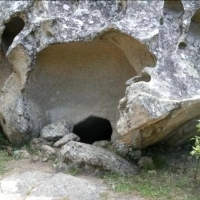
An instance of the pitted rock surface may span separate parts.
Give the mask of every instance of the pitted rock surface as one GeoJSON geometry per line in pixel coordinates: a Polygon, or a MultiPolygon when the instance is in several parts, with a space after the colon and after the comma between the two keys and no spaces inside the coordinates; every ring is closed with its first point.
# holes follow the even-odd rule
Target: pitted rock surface
{"type": "Polygon", "coordinates": [[[91,115],[99,116],[110,120],[113,128],[112,140],[119,138],[134,149],[143,148],[161,142],[172,145],[178,145],[188,140],[192,135],[192,126],[194,122],[200,115],[200,33],[200,2],[183,0],[173,1],[112,1],[81,1],[0,1],[0,31],[2,48],[0,59],[0,123],[6,135],[13,144],[19,145],[33,137],[38,137],[43,127],[49,124],[65,119],[71,124],[75,124],[91,115]]]}
{"type": "Polygon", "coordinates": [[[43,128],[41,131],[40,135],[41,137],[42,138],[48,141],[54,141],[54,142],[66,135],[70,133],[71,133],[71,132],[73,128],[74,127],[70,125],[65,121],[64,120],[56,123],[54,123],[50,124],[44,127],[43,128]]]}

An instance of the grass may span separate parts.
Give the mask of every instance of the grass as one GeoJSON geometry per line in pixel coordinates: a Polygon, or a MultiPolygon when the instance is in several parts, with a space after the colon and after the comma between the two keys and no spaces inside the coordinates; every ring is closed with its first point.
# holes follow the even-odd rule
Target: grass
{"type": "MultiPolygon", "coordinates": [[[[0,175],[4,174],[7,170],[7,165],[8,163],[12,158],[8,156],[8,154],[5,150],[1,150],[1,147],[0,149],[0,175]]],[[[2,144],[3,145],[7,145],[11,144],[9,142],[3,133],[2,127],[0,125],[0,148],[2,144]]]]}
{"type": "MultiPolygon", "coordinates": [[[[176,200],[200,200],[200,174],[196,181],[194,179],[194,175],[196,164],[196,160],[192,160],[189,167],[184,169],[180,166],[166,165],[166,167],[161,169],[156,166],[155,173],[150,173],[146,170],[142,170],[139,175],[126,176],[117,174],[108,174],[104,176],[104,181],[108,184],[110,188],[114,189],[117,192],[129,194],[137,192],[139,194],[143,197],[145,197],[149,200],[158,199],[163,200],[167,199],[176,200]]],[[[161,164],[160,160],[157,162],[161,164]]]]}
{"type": "Polygon", "coordinates": [[[2,150],[0,150],[0,175],[4,174],[7,170],[7,166],[8,162],[12,160],[12,159],[13,158],[8,156],[6,151],[2,150]]]}

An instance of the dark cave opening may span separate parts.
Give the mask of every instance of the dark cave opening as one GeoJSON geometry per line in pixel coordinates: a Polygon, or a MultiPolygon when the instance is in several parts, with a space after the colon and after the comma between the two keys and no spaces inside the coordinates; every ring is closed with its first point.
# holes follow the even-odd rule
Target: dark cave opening
{"type": "Polygon", "coordinates": [[[14,39],[21,31],[24,28],[25,24],[25,23],[23,19],[17,16],[18,17],[13,17],[9,22],[5,24],[5,29],[2,35],[2,46],[4,53],[5,54],[12,43],[14,39]]]}
{"type": "Polygon", "coordinates": [[[73,134],[74,133],[79,136],[81,140],[79,141],[84,143],[91,144],[95,142],[95,141],[108,140],[110,141],[111,139],[112,131],[112,127],[110,121],[106,119],[100,117],[94,116],[89,116],[89,117],[75,125],[73,130],[73,134]]]}

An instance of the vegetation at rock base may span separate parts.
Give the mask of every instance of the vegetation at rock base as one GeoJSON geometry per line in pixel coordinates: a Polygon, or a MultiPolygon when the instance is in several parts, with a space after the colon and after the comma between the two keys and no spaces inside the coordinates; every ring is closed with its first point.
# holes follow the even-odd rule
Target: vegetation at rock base
{"type": "MultiPolygon", "coordinates": [[[[174,147],[154,146],[149,148],[142,151],[142,155],[148,156],[152,158],[154,165],[150,167],[148,166],[144,166],[140,174],[136,175],[127,176],[114,173],[102,173],[100,176],[111,190],[116,193],[133,195],[137,194],[143,197],[147,200],[153,200],[157,199],[162,200],[168,199],[175,200],[199,200],[200,192],[200,173],[196,173],[196,179],[194,179],[194,174],[197,168],[198,159],[194,159],[196,158],[191,155],[196,155],[195,153],[190,154],[191,150],[194,151],[195,149],[192,150],[192,146],[196,147],[199,143],[195,141],[199,139],[199,135],[192,140],[191,139],[192,144],[188,144],[183,146],[178,147],[174,147]]],[[[9,161],[13,159],[13,157],[9,157],[5,150],[0,150],[0,175],[4,174],[8,170],[9,161]]],[[[72,167],[68,169],[68,173],[75,176],[78,176],[82,174],[81,168],[76,167],[72,167]]],[[[36,153],[30,151],[30,147],[28,145],[21,148],[29,151],[33,155],[36,153]]],[[[109,195],[105,194],[102,195],[102,199],[109,199],[109,195]]],[[[0,134],[0,139],[4,138],[3,134],[0,134]]],[[[199,158],[199,153],[196,157],[199,158]]]]}
{"type": "Polygon", "coordinates": [[[2,147],[6,145],[9,145],[9,142],[3,133],[3,131],[1,127],[0,128],[0,175],[1,175],[7,171],[7,164],[12,158],[8,156],[8,152],[4,150],[3,149],[2,147]]]}
{"type": "Polygon", "coordinates": [[[0,150],[0,175],[1,175],[7,171],[7,163],[12,160],[12,158],[8,156],[6,151],[4,150],[0,150]]]}
{"type": "Polygon", "coordinates": [[[106,183],[114,190],[121,193],[126,193],[130,194],[136,192],[143,197],[149,200],[152,199],[170,199],[175,200],[179,199],[184,200],[199,200],[200,196],[200,176],[198,173],[195,182],[194,177],[194,172],[196,168],[197,160],[189,155],[191,145],[187,145],[183,147],[174,148],[170,148],[165,154],[165,159],[163,154],[157,153],[160,151],[156,151],[150,152],[154,162],[155,168],[150,170],[148,169],[142,169],[140,174],[131,176],[120,175],[111,173],[112,174],[107,174],[103,177],[106,183]]]}
{"type": "MultiPolygon", "coordinates": [[[[190,140],[192,140],[196,141],[194,142],[194,146],[192,148],[194,149],[189,153],[193,156],[196,157],[197,161],[197,164],[195,172],[194,178],[196,181],[198,169],[199,168],[200,156],[200,136],[197,136],[197,135],[190,140]]],[[[200,133],[200,121],[199,124],[196,125],[198,133],[199,131],[200,133]]]]}

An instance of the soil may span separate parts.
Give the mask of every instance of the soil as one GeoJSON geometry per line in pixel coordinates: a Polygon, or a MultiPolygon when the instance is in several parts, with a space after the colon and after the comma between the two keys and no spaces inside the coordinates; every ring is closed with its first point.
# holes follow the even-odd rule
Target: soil
{"type": "MultiPolygon", "coordinates": [[[[163,164],[169,168],[172,172],[172,174],[177,174],[177,178],[180,175],[184,175],[187,168],[191,168],[191,166],[195,166],[195,164],[191,157],[189,153],[192,148],[192,144],[177,147],[155,146],[142,150],[142,156],[147,156],[152,157],[154,161],[161,169],[163,164]],[[159,161],[154,158],[159,158],[159,161]]],[[[29,159],[20,159],[16,160],[13,159],[6,164],[8,168],[7,172],[0,176],[0,180],[11,175],[25,172],[30,171],[39,171],[49,173],[56,173],[53,169],[53,161],[49,160],[48,162],[36,161],[38,162],[33,162],[29,159]]],[[[100,200],[145,200],[150,199],[142,197],[136,192],[126,194],[117,192],[109,186],[105,194],[103,194],[100,200]]],[[[86,173],[76,174],[75,176],[83,179],[104,185],[106,184],[104,179],[103,179],[98,176],[96,176],[90,172],[91,173],[86,173]]],[[[178,195],[177,197],[176,199],[178,199],[178,195]]]]}
{"type": "MultiPolygon", "coordinates": [[[[7,167],[7,171],[5,174],[1,175],[0,176],[0,180],[11,175],[16,174],[17,174],[29,171],[39,171],[49,173],[55,173],[52,167],[53,165],[53,161],[43,162],[41,161],[33,162],[28,159],[20,159],[16,160],[16,159],[8,162],[7,167]]],[[[113,191],[115,190],[108,189],[105,194],[102,195],[102,197],[100,197],[100,200],[144,200],[146,199],[139,196],[139,195],[134,193],[132,194],[123,194],[113,191]]],[[[83,175],[79,175],[75,176],[77,177],[94,182],[98,182],[102,184],[105,184],[103,179],[101,179],[95,176],[83,175]]]]}

